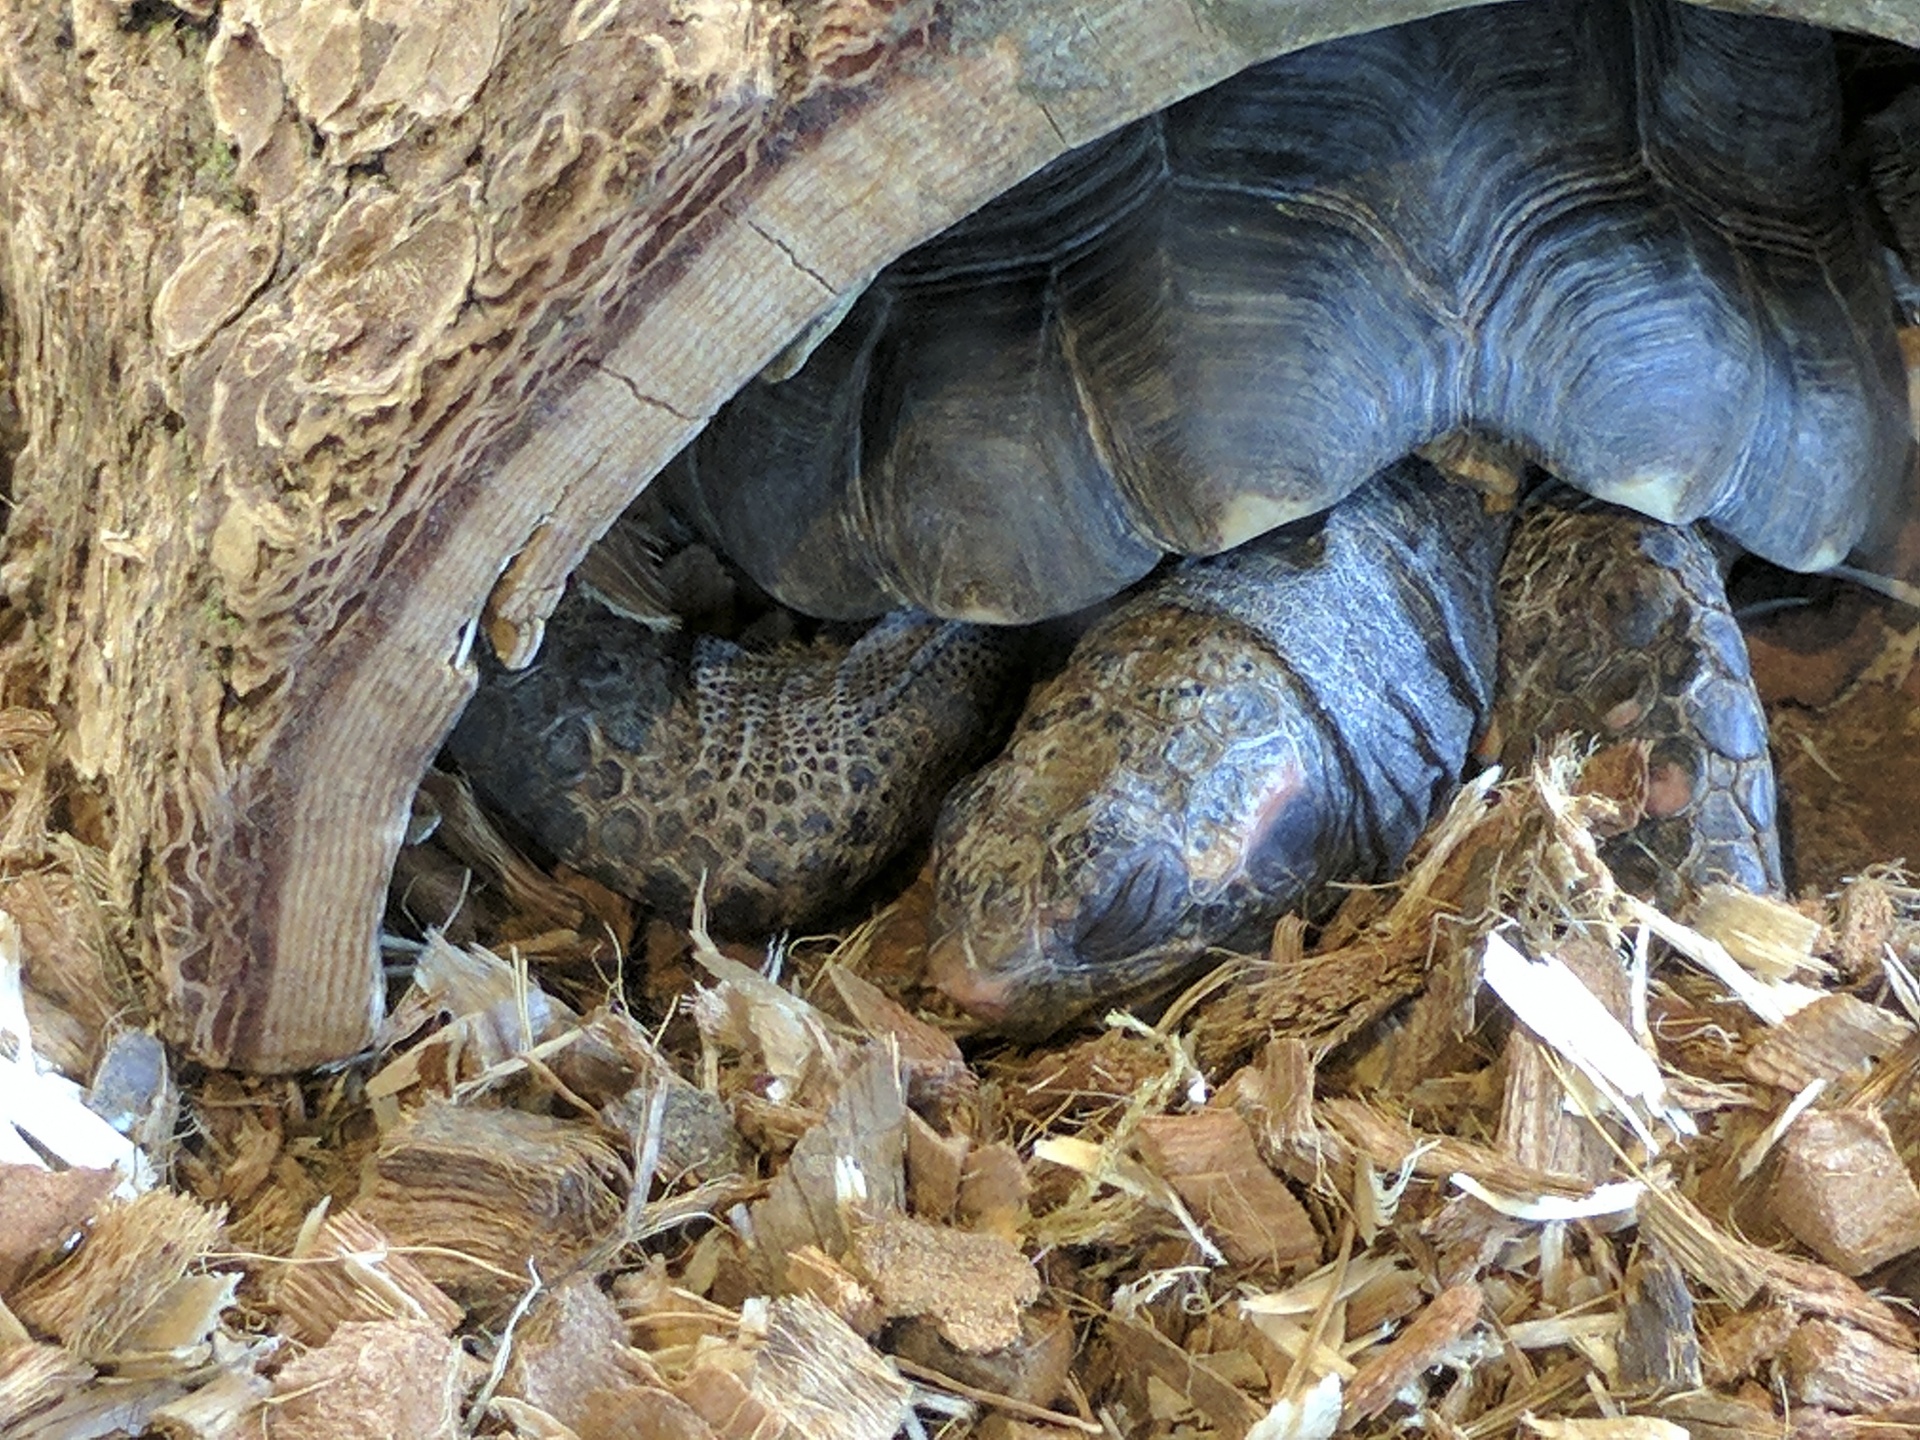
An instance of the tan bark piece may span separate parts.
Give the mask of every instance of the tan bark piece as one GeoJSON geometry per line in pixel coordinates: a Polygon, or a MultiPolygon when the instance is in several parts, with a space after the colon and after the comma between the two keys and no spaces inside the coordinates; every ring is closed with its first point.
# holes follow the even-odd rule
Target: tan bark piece
{"type": "Polygon", "coordinates": [[[586,1397],[580,1423],[572,1428],[581,1440],[720,1440],[719,1434],[691,1406],[670,1391],[654,1386],[632,1386],[618,1390],[599,1390],[586,1397]]]}
{"type": "Polygon", "coordinates": [[[804,1296],[776,1297],[767,1307],[763,1326],[743,1329],[736,1344],[703,1349],[688,1374],[671,1388],[726,1440],[755,1440],[761,1436],[780,1436],[784,1440],[891,1440],[908,1415],[910,1389],[890,1364],[828,1310],[804,1296]]]}
{"type": "Polygon", "coordinates": [[[838,964],[830,968],[828,977],[846,1010],[872,1041],[884,1042],[891,1038],[896,1044],[911,1085],[953,1082],[968,1069],[956,1041],[943,1030],[915,1016],[870,981],[838,964]]]}
{"type": "Polygon", "coordinates": [[[1039,1274],[1017,1248],[996,1236],[937,1226],[896,1213],[887,1215],[855,1232],[850,1257],[889,1318],[923,1316],[933,1320],[943,1337],[963,1352],[981,1354],[1013,1344],[1020,1339],[1022,1313],[1040,1297],[1039,1274]]]}
{"type": "Polygon", "coordinates": [[[798,1140],[787,1163],[770,1185],[767,1196],[752,1207],[754,1241],[761,1262],[777,1288],[783,1288],[787,1255],[809,1244],[834,1259],[846,1254],[853,1210],[875,1215],[905,1208],[906,1107],[902,1080],[886,1046],[871,1045],[848,1074],[823,1118],[798,1140]]]}
{"type": "Polygon", "coordinates": [[[1031,1188],[1026,1168],[1013,1146],[998,1140],[989,1144],[972,1146],[967,1153],[956,1207],[957,1217],[962,1225],[1015,1242],[1020,1240],[1031,1188]]]}
{"type": "Polygon", "coordinates": [[[907,1119],[907,1140],[906,1159],[908,1196],[912,1213],[924,1220],[939,1223],[951,1218],[958,1203],[964,1169],[971,1145],[971,1139],[965,1135],[943,1136],[915,1112],[909,1112],[907,1119]]]}
{"type": "Polygon", "coordinates": [[[415,1440],[451,1440],[458,1435],[462,1396],[479,1377],[457,1343],[428,1324],[397,1322],[343,1324],[326,1345],[295,1358],[275,1377],[272,1433],[276,1440],[389,1440],[400,1435],[415,1440]]]}
{"type": "Polygon", "coordinates": [[[422,1272],[456,1298],[480,1306],[497,1305],[518,1296],[530,1281],[529,1262],[543,1275],[562,1275],[594,1249],[616,1236],[625,1216],[627,1167],[594,1127],[511,1110],[433,1102],[411,1113],[388,1134],[371,1163],[367,1184],[350,1209],[414,1255],[422,1272]]]}
{"type": "Polygon", "coordinates": [[[48,1170],[37,1166],[0,1164],[0,1298],[9,1295],[22,1276],[53,1254],[90,1218],[113,1190],[118,1180],[113,1171],[96,1169],[48,1170]]]}
{"type": "Polygon", "coordinates": [[[1119,1362],[1166,1386],[1224,1436],[1242,1437],[1260,1421],[1265,1410],[1222,1376],[1206,1360],[1192,1356],[1149,1324],[1115,1316],[1109,1318],[1104,1332],[1116,1351],[1119,1362]]]}
{"type": "Polygon", "coordinates": [[[1800,1318],[1788,1306],[1771,1304],[1735,1315],[1703,1336],[1702,1357],[1704,1378],[1715,1388],[1725,1389],[1758,1371],[1759,1367],[1782,1351],[1800,1324],[1800,1318]]]}
{"type": "Polygon", "coordinates": [[[1857,1276],[1920,1246],[1920,1194],[1881,1116],[1874,1110],[1814,1111],[1803,1114],[1783,1136],[1769,1204],[1774,1217],[1808,1248],[1846,1275],[1857,1276]]]}
{"type": "MultiPolygon", "coordinates": [[[[851,1271],[813,1246],[803,1246],[788,1257],[786,1281],[792,1293],[808,1296],[833,1313],[863,1338],[872,1340],[888,1317],[873,1294],[851,1271]]],[[[856,1238],[855,1249],[857,1255],[860,1246],[856,1238]]]]}
{"type": "Polygon", "coordinates": [[[1746,1256],[1760,1272],[1767,1295],[1803,1314],[1832,1319],[1861,1330],[1894,1347],[1911,1352],[1920,1349],[1920,1338],[1904,1314],[1863,1289],[1858,1283],[1822,1263],[1786,1253],[1753,1250],[1746,1256]]]}
{"type": "Polygon", "coordinates": [[[1856,1329],[1827,1320],[1814,1319],[1802,1323],[1783,1351],[1783,1369],[1789,1393],[1801,1404],[1824,1406],[1843,1411],[1860,1411],[1920,1397],[1920,1359],[1856,1329]]]}
{"type": "Polygon", "coordinates": [[[1404,1266],[1391,1265],[1361,1284],[1346,1301],[1346,1336],[1355,1339],[1408,1318],[1422,1308],[1425,1298],[1418,1273],[1404,1266]]]}
{"type": "Polygon", "coordinates": [[[1505,1085],[1497,1135],[1499,1147],[1516,1162],[1534,1170],[1592,1184],[1599,1184],[1612,1176],[1612,1154],[1597,1127],[1567,1109],[1565,1088],[1558,1077],[1547,1046],[1532,1034],[1518,1028],[1510,1031],[1504,1051],[1505,1085]]]}
{"type": "Polygon", "coordinates": [[[11,1422],[23,1422],[77,1394],[95,1374],[94,1368],[61,1346],[31,1342],[0,1347],[0,1416],[11,1422]]]}
{"type": "Polygon", "coordinates": [[[219,1215],[187,1197],[157,1189],[128,1202],[103,1209],[96,1216],[87,1239],[69,1258],[26,1283],[8,1302],[20,1319],[37,1330],[55,1336],[81,1359],[111,1361],[158,1317],[166,1313],[171,1297],[187,1298],[179,1287],[195,1277],[223,1234],[219,1215]]]}
{"type": "Polygon", "coordinates": [[[659,1382],[653,1366],[629,1344],[625,1322],[616,1304],[589,1277],[569,1279],[540,1297],[517,1328],[500,1393],[525,1400],[584,1436],[594,1399],[603,1393],[659,1382]]]}
{"type": "Polygon", "coordinates": [[[1234,1110],[1243,1117],[1269,1156],[1283,1155],[1310,1142],[1316,1131],[1312,1110],[1316,1066],[1312,1049],[1297,1038],[1275,1037],[1264,1046],[1255,1062],[1240,1069],[1219,1086],[1213,1105],[1234,1110]]]}
{"type": "Polygon", "coordinates": [[[407,1256],[396,1252],[388,1237],[361,1215],[348,1211],[327,1217],[300,1237],[272,1294],[286,1332],[310,1345],[323,1345],[340,1323],[413,1320],[434,1326],[448,1335],[461,1323],[465,1312],[407,1256]]]}
{"type": "Polygon", "coordinates": [[[1797,1092],[1818,1078],[1835,1082],[1865,1070],[1873,1062],[1897,1050],[1914,1032],[1914,1024],[1895,1013],[1843,992],[1824,996],[1762,1033],[1745,1058],[1746,1074],[1762,1083],[1797,1092]]]}
{"type": "Polygon", "coordinates": [[[1076,1329],[1071,1316],[1063,1310],[1032,1310],[1022,1314],[1020,1338],[1013,1344],[985,1354],[971,1354],[950,1345],[932,1320],[907,1319],[888,1332],[888,1348],[899,1360],[919,1365],[923,1370],[980,1391],[1039,1408],[1049,1406],[1066,1391],[1075,1357],[1076,1329]]]}
{"type": "Polygon", "coordinates": [[[1702,1364],[1692,1298],[1681,1270],[1657,1245],[1650,1243],[1637,1250],[1626,1273],[1624,1324],[1617,1345],[1621,1383],[1631,1390],[1681,1391],[1696,1388],[1701,1384],[1702,1364]]]}
{"type": "Polygon", "coordinates": [[[1300,1202],[1261,1157],[1245,1121],[1233,1110],[1209,1109],[1187,1115],[1147,1117],[1139,1124],[1138,1143],[1144,1163],[1171,1185],[1232,1263],[1281,1271],[1319,1259],[1321,1242],[1300,1202]]]}
{"type": "Polygon", "coordinates": [[[1486,1299],[1478,1284],[1462,1283],[1442,1291],[1401,1333],[1365,1361],[1347,1388],[1344,1416],[1348,1425],[1369,1419],[1383,1412],[1406,1386],[1435,1364],[1480,1322],[1486,1299]]]}

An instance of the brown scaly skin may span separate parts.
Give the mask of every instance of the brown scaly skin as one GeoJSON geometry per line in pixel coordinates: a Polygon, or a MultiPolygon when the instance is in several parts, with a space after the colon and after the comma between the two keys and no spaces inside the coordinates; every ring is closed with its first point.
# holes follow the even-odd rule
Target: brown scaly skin
{"type": "Polygon", "coordinates": [[[1394,468],[1317,521],[1275,533],[1222,557],[1187,563],[1088,631],[1064,671],[1033,696],[1006,750],[949,798],[936,836],[932,979],[963,1005],[1013,1032],[1049,1032],[1095,1004],[1109,1004],[1180,971],[1213,946],[1247,943],[1331,878],[1381,878],[1396,868],[1458,779],[1492,699],[1495,662],[1493,583],[1507,522],[1485,514],[1478,496],[1415,461],[1394,468]]]}
{"type": "Polygon", "coordinates": [[[1701,534],[1559,493],[1536,504],[1517,530],[1500,578],[1501,667],[1495,726],[1508,767],[1526,763],[1538,741],[1569,731],[1601,743],[1642,739],[1651,745],[1647,817],[1634,829],[1605,843],[1602,854],[1625,886],[1675,909],[1709,884],[1724,883],[1759,892],[1783,888],[1775,819],[1776,798],[1766,719],[1753,683],[1743,636],[1727,604],[1718,557],[1701,534]]]}
{"type": "Polygon", "coordinates": [[[754,655],[724,641],[663,634],[617,619],[585,598],[570,594],[552,621],[538,661],[523,673],[491,670],[448,745],[482,798],[520,822],[544,848],[607,885],[684,920],[703,878],[712,924],[724,934],[766,934],[843,906],[883,864],[925,831],[946,788],[998,735],[1021,671],[1017,636],[904,613],[883,620],[850,646],[822,641],[804,650],[754,655]]]}
{"type": "Polygon", "coordinates": [[[1498,621],[1500,660],[1492,731],[1509,737],[1505,762],[1525,764],[1537,739],[1568,732],[1598,742],[1643,738],[1652,746],[1648,819],[1605,849],[1624,885],[1673,907],[1711,882],[1775,891],[1782,885],[1765,722],[1712,548],[1699,534],[1554,491],[1529,504],[1500,560],[1505,523],[1480,515],[1474,496],[1409,463],[1331,511],[1322,530],[1274,536],[1153,586],[1084,637],[1063,674],[1033,697],[1004,753],[949,798],[937,837],[932,979],[959,1003],[1006,1032],[1033,1036],[1172,980],[1212,948],[1257,945],[1282,912],[1316,907],[1331,882],[1388,876],[1460,778],[1495,691],[1492,634],[1498,621]],[[1499,564],[1498,610],[1483,585],[1499,564]]]}

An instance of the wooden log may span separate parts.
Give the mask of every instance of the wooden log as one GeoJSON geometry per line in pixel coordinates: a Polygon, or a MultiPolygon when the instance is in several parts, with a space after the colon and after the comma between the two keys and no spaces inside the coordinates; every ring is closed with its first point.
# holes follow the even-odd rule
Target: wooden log
{"type": "MultiPolygon", "coordinates": [[[[1447,0],[659,0],[531,6],[438,0],[132,3],[128,0],[0,0],[0,376],[11,375],[15,417],[0,409],[0,476],[11,470],[5,676],[62,715],[69,796],[110,844],[114,901],[130,910],[178,1040],[209,1063],[281,1072],[336,1058],[367,1044],[382,1009],[377,924],[413,788],[472,687],[475,620],[505,657],[529,659],[567,572],[659,465],[794,332],[883,263],[1078,142],[1265,57],[1335,35],[1451,8],[1447,0]]],[[[1799,0],[1769,7],[1920,43],[1920,22],[1901,0],[1799,0]]]]}

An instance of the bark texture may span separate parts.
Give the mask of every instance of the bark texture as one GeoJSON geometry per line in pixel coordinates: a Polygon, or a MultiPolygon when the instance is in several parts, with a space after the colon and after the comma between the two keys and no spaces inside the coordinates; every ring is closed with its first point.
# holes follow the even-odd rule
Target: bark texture
{"type": "MultiPolygon", "coordinates": [[[[666,457],[799,327],[880,265],[1077,142],[1282,50],[1451,7],[1428,0],[521,0],[141,0],[0,0],[0,381],[0,478],[12,471],[3,588],[13,688],[27,675],[62,716],[70,803],[105,817],[115,900],[128,908],[180,1040],[209,1063],[286,1071],[349,1054],[369,1040],[382,1004],[376,928],[413,787],[472,686],[475,623],[509,661],[530,656],[569,568],[666,457]]],[[[1795,0],[1765,7],[1920,43],[1920,21],[1903,0],[1795,0]]]]}

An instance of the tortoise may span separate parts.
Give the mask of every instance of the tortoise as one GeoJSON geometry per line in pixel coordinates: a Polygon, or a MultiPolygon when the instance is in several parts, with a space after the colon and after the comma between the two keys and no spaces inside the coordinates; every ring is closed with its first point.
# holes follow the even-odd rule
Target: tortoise
{"type": "MultiPolygon", "coordinates": [[[[562,608],[534,671],[490,680],[456,731],[452,750],[480,786],[557,854],[657,903],[682,904],[702,885],[737,925],[797,923],[903,843],[989,728],[1018,662],[994,629],[1068,615],[1125,591],[1173,556],[1199,557],[1089,631],[1077,660],[1030,705],[1009,756],[950,802],[936,844],[936,966],[957,998],[1013,1024],[1055,1023],[1112,985],[1145,983],[1223,937],[1245,933],[1331,874],[1389,869],[1461,771],[1492,696],[1493,577],[1506,529],[1403,458],[1444,435],[1496,436],[1578,491],[1651,518],[1635,523],[1559,506],[1523,523],[1526,561],[1508,560],[1510,612],[1536,622],[1575,615],[1595,582],[1622,594],[1603,645],[1587,623],[1559,624],[1577,664],[1525,640],[1526,667],[1610,694],[1609,644],[1650,644],[1634,716],[1684,726],[1667,744],[1682,797],[1671,812],[1709,833],[1677,844],[1699,875],[1778,884],[1764,734],[1710,544],[1689,526],[1795,570],[1827,569],[1890,523],[1911,444],[1889,276],[1840,163],[1840,103],[1831,37],[1813,28],[1655,0],[1532,0],[1460,11],[1286,55],[1074,152],[892,266],[727,406],[655,484],[656,496],[777,600],[827,621],[886,620],[849,648],[811,650],[790,671],[712,643],[617,638],[578,600],[562,608]],[[1148,709],[1161,718],[1122,747],[1152,774],[1214,789],[1225,828],[1115,829],[1111,776],[1074,821],[1009,797],[1062,793],[1049,756],[1079,759],[1148,709]],[[1316,787],[1246,768],[1265,748],[1236,739],[1242,724],[1333,756],[1316,787]]],[[[1178,807],[1152,790],[1118,806],[1150,823],[1178,807]]]]}

